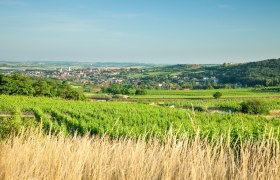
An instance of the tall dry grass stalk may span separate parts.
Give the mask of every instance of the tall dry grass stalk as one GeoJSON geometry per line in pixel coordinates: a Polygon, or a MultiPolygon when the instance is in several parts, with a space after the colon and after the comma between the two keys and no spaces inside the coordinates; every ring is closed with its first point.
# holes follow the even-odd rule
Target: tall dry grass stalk
{"type": "Polygon", "coordinates": [[[228,143],[229,139],[220,138],[220,141],[210,142],[197,136],[196,138],[190,138],[186,137],[179,140],[169,137],[165,144],[155,140],[146,141],[141,139],[136,140],[125,138],[115,140],[111,140],[107,137],[70,137],[46,135],[32,132],[26,132],[19,135],[12,136],[1,143],[0,158],[0,178],[5,179],[101,179],[204,179],[280,179],[280,158],[279,141],[275,140],[264,140],[257,142],[248,141],[242,144],[239,144],[240,150],[238,151],[228,143]]]}

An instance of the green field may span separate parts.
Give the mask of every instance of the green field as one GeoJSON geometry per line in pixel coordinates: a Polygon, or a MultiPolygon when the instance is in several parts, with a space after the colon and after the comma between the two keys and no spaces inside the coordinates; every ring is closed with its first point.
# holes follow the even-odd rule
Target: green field
{"type": "MultiPolygon", "coordinates": [[[[246,99],[238,98],[234,99],[222,99],[202,100],[167,100],[159,100],[155,99],[149,100],[144,100],[140,99],[131,101],[143,104],[151,104],[160,106],[164,106],[169,107],[174,106],[175,108],[192,109],[192,107],[203,107],[211,109],[212,108],[236,111],[239,111],[240,107],[240,104],[245,101],[246,101],[246,99]]],[[[258,97],[253,99],[259,99],[264,102],[268,109],[273,110],[279,110],[280,108],[280,99],[278,98],[262,98],[258,97]]]]}
{"type": "MultiPolygon", "coordinates": [[[[0,98],[0,108],[1,112],[0,131],[3,136],[12,130],[18,130],[22,127],[35,127],[42,126],[47,132],[50,131],[56,133],[61,131],[68,135],[76,133],[83,134],[89,132],[92,134],[107,134],[113,137],[127,136],[132,137],[137,137],[142,136],[164,138],[167,133],[171,131],[178,136],[186,133],[193,136],[198,129],[202,137],[215,138],[229,133],[233,140],[239,137],[256,139],[268,136],[272,131],[279,139],[279,124],[280,126],[279,115],[268,119],[266,116],[243,114],[239,112],[228,114],[201,112],[190,110],[149,105],[137,102],[133,103],[123,102],[96,102],[74,101],[68,101],[59,99],[38,97],[6,96],[1,95],[0,98]]],[[[270,109],[279,108],[280,100],[273,100],[270,109]]],[[[227,102],[229,105],[236,106],[236,102],[227,102]]],[[[216,105],[225,103],[217,100],[216,105]]]]}
{"type": "Polygon", "coordinates": [[[238,89],[220,89],[200,90],[147,90],[147,95],[131,96],[134,98],[213,98],[212,94],[218,91],[222,93],[222,98],[232,98],[253,97],[266,97],[273,96],[280,97],[280,92],[278,91],[269,91],[269,88],[267,91],[261,90],[257,90],[254,88],[242,88],[238,89]]]}

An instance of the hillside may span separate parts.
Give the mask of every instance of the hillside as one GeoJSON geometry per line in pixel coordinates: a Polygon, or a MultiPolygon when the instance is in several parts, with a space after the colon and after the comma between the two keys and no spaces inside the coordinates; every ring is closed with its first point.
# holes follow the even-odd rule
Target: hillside
{"type": "Polygon", "coordinates": [[[234,84],[236,83],[244,85],[252,86],[256,85],[273,86],[279,85],[280,81],[280,59],[272,59],[268,60],[260,61],[256,62],[252,62],[238,65],[228,65],[230,66],[222,65],[222,66],[206,68],[209,74],[212,70],[214,76],[215,76],[219,79],[221,83],[230,83],[234,84]]]}
{"type": "Polygon", "coordinates": [[[241,86],[254,86],[258,85],[267,86],[276,86],[280,85],[280,59],[271,59],[267,60],[240,64],[233,64],[211,65],[193,65],[181,64],[170,66],[163,67],[153,70],[155,71],[169,73],[169,76],[158,76],[156,80],[154,77],[145,77],[146,80],[155,80],[166,81],[178,84],[179,83],[188,85],[186,87],[194,88],[195,85],[199,89],[203,89],[212,86],[221,87],[225,87],[225,84],[231,84],[241,86]],[[213,83],[214,82],[219,84],[218,86],[213,83]]]}

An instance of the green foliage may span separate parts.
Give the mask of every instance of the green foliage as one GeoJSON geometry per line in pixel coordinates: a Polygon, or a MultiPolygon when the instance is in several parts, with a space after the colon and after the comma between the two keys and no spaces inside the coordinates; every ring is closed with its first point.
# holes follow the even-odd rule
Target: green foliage
{"type": "MultiPolygon", "coordinates": [[[[135,98],[209,98],[213,97],[213,94],[218,91],[214,89],[209,89],[207,90],[146,90],[148,94],[139,96],[135,96],[135,98]]],[[[254,88],[239,88],[235,89],[219,89],[219,93],[220,91],[222,93],[222,97],[227,98],[251,97],[269,97],[271,96],[276,97],[276,96],[280,97],[279,90],[279,88],[269,88],[258,90],[254,88]]]]}
{"type": "Polygon", "coordinates": [[[147,91],[143,89],[138,89],[135,91],[135,95],[146,95],[147,93],[147,91]]]}
{"type": "Polygon", "coordinates": [[[241,110],[243,113],[254,114],[263,114],[268,113],[268,109],[264,102],[264,101],[259,100],[255,99],[251,100],[249,100],[245,102],[241,103],[241,110]]]}
{"type": "MultiPolygon", "coordinates": [[[[108,102],[65,101],[60,99],[39,97],[9,96],[3,95],[0,98],[0,112],[10,112],[11,116],[5,121],[0,121],[0,131],[8,131],[28,126],[33,123],[42,124],[45,131],[54,133],[63,132],[67,135],[75,134],[76,132],[81,135],[87,132],[100,135],[105,133],[113,137],[127,136],[134,137],[144,136],[164,138],[166,134],[172,129],[172,132],[180,136],[187,133],[193,137],[199,128],[202,137],[216,138],[222,135],[231,135],[235,141],[238,137],[257,139],[269,136],[270,130],[278,137],[277,131],[279,127],[278,121],[272,120],[268,120],[261,116],[240,113],[224,114],[202,112],[190,110],[148,105],[136,103],[108,102]],[[34,114],[34,120],[26,124],[22,116],[27,111],[34,114]]],[[[238,106],[238,102],[230,101],[213,100],[209,103],[223,104],[223,106],[238,106]]],[[[186,101],[178,101],[182,106],[193,103],[197,106],[206,107],[203,101],[192,102],[186,101]]],[[[275,100],[274,105],[279,107],[279,101],[275,100]]],[[[171,102],[164,103],[164,105],[170,105],[177,101],[171,102]]]]}
{"type": "Polygon", "coordinates": [[[217,67],[207,68],[207,71],[213,71],[213,73],[220,81],[220,83],[229,83],[234,84],[236,83],[249,86],[254,86],[258,85],[265,86],[275,86],[280,85],[280,59],[269,59],[271,60],[266,60],[257,62],[253,62],[237,65],[232,65],[217,67]]]}
{"type": "Polygon", "coordinates": [[[129,87],[120,85],[121,84],[113,84],[110,86],[106,87],[102,87],[102,92],[104,93],[113,94],[113,95],[117,94],[130,95],[134,95],[135,93],[135,91],[129,87]]]}
{"type": "Polygon", "coordinates": [[[34,94],[34,90],[32,86],[32,82],[29,79],[29,78],[22,76],[18,74],[14,74],[10,76],[0,75],[0,94],[19,95],[25,95],[29,96],[34,94]]]}
{"type": "Polygon", "coordinates": [[[8,135],[12,133],[16,133],[19,132],[21,126],[12,118],[8,117],[4,117],[0,119],[0,138],[4,138],[8,136],[8,135]]]}
{"type": "Polygon", "coordinates": [[[131,87],[124,85],[117,84],[113,84],[110,86],[106,87],[102,87],[102,92],[105,93],[111,94],[114,95],[120,94],[125,95],[146,95],[147,93],[148,92],[144,89],[136,89],[136,90],[131,87]]]}
{"type": "Polygon", "coordinates": [[[46,79],[36,78],[31,78],[23,76],[19,74],[5,75],[0,74],[0,94],[13,95],[39,96],[56,97],[61,97],[65,99],[81,100],[85,100],[86,96],[72,88],[69,84],[58,81],[46,79]]]}
{"type": "Polygon", "coordinates": [[[280,86],[280,59],[271,59],[262,61],[238,64],[229,64],[208,66],[200,65],[192,65],[182,64],[169,66],[153,67],[145,68],[144,71],[146,73],[140,72],[137,74],[132,74],[129,72],[123,77],[129,77],[136,80],[141,81],[140,86],[138,83],[136,86],[147,89],[151,88],[154,89],[158,89],[158,88],[167,90],[174,89],[182,89],[186,88],[195,89],[216,89],[227,88],[225,89],[244,87],[255,87],[256,85],[265,86],[280,86]],[[158,84],[164,82],[160,88],[158,84]]]}
{"type": "Polygon", "coordinates": [[[221,97],[222,95],[222,93],[220,92],[215,92],[213,95],[214,98],[217,99],[221,97]]]}

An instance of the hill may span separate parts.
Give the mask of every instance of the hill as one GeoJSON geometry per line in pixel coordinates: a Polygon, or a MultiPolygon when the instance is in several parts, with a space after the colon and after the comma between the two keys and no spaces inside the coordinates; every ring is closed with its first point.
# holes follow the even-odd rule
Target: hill
{"type": "Polygon", "coordinates": [[[229,83],[234,84],[236,83],[249,86],[261,85],[266,86],[275,86],[280,84],[280,59],[269,59],[271,60],[267,60],[242,64],[236,65],[225,65],[225,64],[221,66],[213,67],[206,68],[206,69],[209,75],[211,73],[219,79],[221,83],[229,83]]]}
{"type": "Polygon", "coordinates": [[[145,77],[145,80],[156,80],[174,83],[175,84],[181,84],[181,87],[203,89],[211,87],[221,88],[225,87],[226,84],[230,84],[244,87],[248,86],[252,87],[257,85],[266,86],[280,86],[280,59],[270,59],[261,61],[238,64],[207,65],[202,65],[180,64],[171,66],[167,66],[156,69],[155,68],[153,73],[158,72],[157,74],[164,72],[166,73],[162,76],[158,75],[156,78],[152,76],[145,77]]]}

